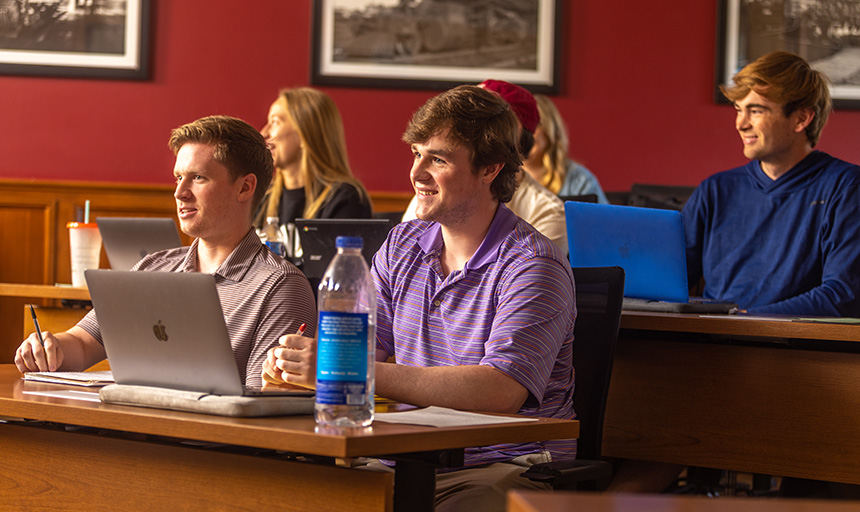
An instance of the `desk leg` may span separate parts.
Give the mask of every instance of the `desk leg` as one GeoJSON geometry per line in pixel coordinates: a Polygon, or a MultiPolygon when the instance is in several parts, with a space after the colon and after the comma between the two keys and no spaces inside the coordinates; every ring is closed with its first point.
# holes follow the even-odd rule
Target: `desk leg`
{"type": "Polygon", "coordinates": [[[434,508],[435,496],[435,468],[425,462],[400,460],[396,462],[395,477],[394,508],[395,512],[405,511],[414,512],[432,512],[434,508]]]}

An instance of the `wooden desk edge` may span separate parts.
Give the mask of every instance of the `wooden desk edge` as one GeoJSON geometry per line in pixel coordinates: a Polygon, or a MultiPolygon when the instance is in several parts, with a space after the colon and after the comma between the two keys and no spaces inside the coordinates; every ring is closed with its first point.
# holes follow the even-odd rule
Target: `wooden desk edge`
{"type": "Polygon", "coordinates": [[[621,319],[620,329],[655,331],[682,332],[734,336],[750,336],[774,338],[781,338],[860,342],[860,325],[797,321],[788,320],[789,317],[758,318],[736,317],[732,315],[704,315],[685,313],[663,313],[632,311],[623,311],[621,319]]]}
{"type": "MultiPolygon", "coordinates": [[[[526,442],[544,439],[576,438],[579,434],[579,421],[544,418],[529,422],[463,427],[455,429],[427,427],[379,422],[377,429],[386,431],[377,436],[350,435],[346,434],[322,435],[316,433],[312,416],[273,417],[267,418],[232,418],[169,410],[86,402],[38,396],[33,399],[21,398],[14,395],[24,390],[24,383],[13,365],[0,365],[0,385],[13,385],[17,390],[11,395],[6,391],[0,391],[0,415],[24,418],[115,430],[249,446],[303,453],[307,443],[313,442],[317,449],[314,453],[318,455],[341,457],[371,456],[392,452],[390,443],[395,442],[400,448],[395,453],[443,450],[491,444],[526,442]]],[[[52,389],[79,389],[69,386],[29,383],[29,390],[37,391],[46,386],[52,389]]]]}
{"type": "Polygon", "coordinates": [[[36,298],[57,299],[86,300],[90,300],[90,294],[86,288],[76,288],[69,286],[44,285],[13,283],[0,283],[0,296],[11,297],[36,298]]]}

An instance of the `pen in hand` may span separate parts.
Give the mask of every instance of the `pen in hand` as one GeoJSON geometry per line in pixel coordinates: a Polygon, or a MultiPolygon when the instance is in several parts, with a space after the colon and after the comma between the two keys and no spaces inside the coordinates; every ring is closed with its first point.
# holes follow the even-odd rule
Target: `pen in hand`
{"type": "MultiPolygon", "coordinates": [[[[284,381],[279,381],[274,378],[264,371],[263,374],[263,379],[268,382],[272,384],[284,384],[284,381]]],[[[306,328],[306,323],[302,323],[298,329],[296,335],[302,336],[306,328]]],[[[277,367],[274,368],[277,370],[277,367]]]]}
{"type": "Polygon", "coordinates": [[[40,327],[34,308],[31,303],[29,306],[31,313],[32,319],[34,323],[35,329],[35,333],[39,342],[44,350],[44,341],[42,336],[40,327]]]}

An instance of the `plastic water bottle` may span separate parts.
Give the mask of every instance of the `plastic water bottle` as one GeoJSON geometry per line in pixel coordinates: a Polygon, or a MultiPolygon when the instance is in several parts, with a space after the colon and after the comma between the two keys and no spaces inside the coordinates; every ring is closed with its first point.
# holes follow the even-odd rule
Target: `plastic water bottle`
{"type": "Polygon", "coordinates": [[[374,417],[374,380],[376,301],[376,292],[368,266],[361,252],[363,242],[360,237],[341,237],[336,238],[337,253],[327,268],[319,285],[318,294],[319,320],[317,330],[317,382],[315,412],[316,422],[321,425],[339,427],[357,427],[370,425],[374,417]]]}
{"type": "Polygon", "coordinates": [[[283,257],[286,255],[284,239],[279,226],[279,217],[267,217],[267,222],[263,230],[264,242],[274,254],[283,257]]]}

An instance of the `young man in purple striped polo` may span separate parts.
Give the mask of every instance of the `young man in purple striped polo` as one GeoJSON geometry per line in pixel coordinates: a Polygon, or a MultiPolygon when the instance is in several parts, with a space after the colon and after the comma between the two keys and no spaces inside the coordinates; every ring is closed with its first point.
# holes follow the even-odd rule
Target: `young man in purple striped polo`
{"type": "MultiPolygon", "coordinates": [[[[410,178],[418,199],[416,220],[396,225],[372,262],[378,295],[376,387],[377,394],[414,405],[574,419],[573,403],[572,345],[575,314],[573,277],[561,249],[504,206],[515,190],[521,159],[518,149],[518,121],[507,102],[492,92],[473,86],[460,86],[432,98],[414,114],[403,137],[414,155],[410,178]],[[386,362],[393,355],[397,363],[386,362]]],[[[465,469],[438,474],[436,510],[503,510],[507,488],[541,486],[518,476],[531,463],[575,457],[575,440],[471,448],[466,452],[465,469]]],[[[315,372],[314,340],[286,335],[281,342],[291,349],[275,348],[265,368],[292,383],[313,385],[315,372]]]]}

